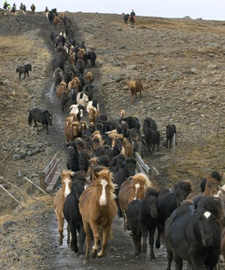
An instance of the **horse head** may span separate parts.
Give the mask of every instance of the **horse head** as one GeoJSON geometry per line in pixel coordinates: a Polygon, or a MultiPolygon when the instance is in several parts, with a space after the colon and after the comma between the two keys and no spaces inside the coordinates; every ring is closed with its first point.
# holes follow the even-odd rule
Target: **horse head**
{"type": "Polygon", "coordinates": [[[71,176],[75,175],[74,174],[74,172],[70,171],[62,171],[61,176],[61,181],[63,192],[65,197],[67,197],[70,192],[71,192],[72,186],[72,181],[71,176]]]}
{"type": "Polygon", "coordinates": [[[208,196],[214,196],[219,190],[220,181],[219,181],[216,179],[210,176],[208,176],[207,179],[205,187],[204,194],[208,196]]]}
{"type": "Polygon", "coordinates": [[[220,199],[218,198],[204,196],[199,199],[199,200],[197,204],[196,215],[196,223],[198,227],[198,229],[202,239],[202,243],[204,247],[212,246],[213,245],[213,241],[215,241],[214,237],[214,233],[216,229],[216,228],[215,224],[219,224],[220,219],[223,215],[223,206],[220,199]]]}
{"type": "Polygon", "coordinates": [[[192,190],[192,186],[190,181],[184,181],[186,180],[182,181],[182,180],[178,182],[175,186],[175,194],[176,202],[178,206],[185,200],[192,190]]]}
{"type": "Polygon", "coordinates": [[[52,117],[51,113],[47,110],[45,110],[44,113],[49,124],[52,125],[52,117]]]}
{"type": "Polygon", "coordinates": [[[143,202],[145,207],[147,207],[147,211],[149,212],[152,218],[157,218],[158,214],[157,206],[158,198],[159,193],[157,189],[148,187],[145,192],[144,202],[143,200],[143,202]]]}

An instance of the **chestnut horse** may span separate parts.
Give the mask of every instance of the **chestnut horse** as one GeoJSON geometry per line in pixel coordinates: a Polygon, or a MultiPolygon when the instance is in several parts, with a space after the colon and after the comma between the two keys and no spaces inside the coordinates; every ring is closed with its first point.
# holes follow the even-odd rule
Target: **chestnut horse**
{"type": "Polygon", "coordinates": [[[86,246],[85,263],[87,263],[89,259],[89,248],[91,240],[91,229],[94,237],[94,246],[92,247],[91,258],[95,259],[97,255],[100,259],[100,257],[104,256],[107,244],[107,241],[111,231],[112,222],[116,214],[117,209],[114,192],[115,186],[112,181],[112,175],[109,170],[105,169],[98,172],[93,171],[94,181],[94,185],[84,190],[80,197],[79,207],[83,222],[84,230],[86,234],[86,246]],[[98,253],[98,243],[101,238],[101,249],[98,253]]]}
{"type": "MultiPolygon", "coordinates": [[[[61,176],[61,182],[62,186],[57,192],[54,199],[54,211],[55,211],[58,223],[58,230],[60,235],[59,238],[59,244],[62,245],[63,232],[64,220],[63,207],[67,196],[71,191],[72,185],[72,181],[71,176],[75,175],[73,174],[75,173],[69,170],[70,171],[62,171],[61,176]]],[[[68,233],[68,240],[67,242],[69,242],[69,240],[70,234],[68,233]]],[[[68,226],[66,231],[70,232],[68,230],[68,226]]]]}
{"type": "Polygon", "coordinates": [[[133,200],[143,199],[144,197],[145,191],[147,187],[152,187],[153,185],[151,181],[143,173],[139,173],[130,177],[128,180],[124,181],[120,188],[118,196],[119,204],[119,205],[121,209],[124,220],[124,230],[129,229],[129,226],[127,218],[127,212],[128,204],[133,200]]]}

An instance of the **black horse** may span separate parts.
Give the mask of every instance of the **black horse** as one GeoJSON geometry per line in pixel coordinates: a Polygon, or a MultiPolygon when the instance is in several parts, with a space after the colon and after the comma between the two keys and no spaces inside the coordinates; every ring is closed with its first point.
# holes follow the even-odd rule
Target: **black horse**
{"type": "Polygon", "coordinates": [[[134,200],[129,203],[128,208],[128,214],[129,226],[132,234],[133,240],[135,247],[135,256],[138,256],[141,252],[145,254],[147,253],[147,238],[149,234],[150,256],[151,259],[155,259],[154,248],[154,236],[156,228],[157,222],[157,203],[159,192],[154,188],[147,188],[145,194],[144,200],[134,200]],[[141,246],[141,238],[143,238],[143,242],[141,246]]]}
{"type": "Polygon", "coordinates": [[[83,247],[85,239],[85,231],[84,233],[82,218],[79,209],[78,205],[79,203],[79,198],[84,189],[86,184],[86,180],[85,173],[84,171],[80,171],[76,173],[75,174],[72,179],[72,190],[70,194],[68,195],[64,204],[63,211],[65,218],[68,223],[70,231],[72,236],[71,243],[71,250],[72,250],[76,253],[77,253],[77,251],[79,256],[84,254],[83,249],[83,247]],[[79,237],[78,238],[79,240],[77,241],[77,233],[79,233],[79,237]],[[79,246],[78,244],[79,241],[79,246]]]}
{"type": "Polygon", "coordinates": [[[187,197],[191,192],[192,191],[192,187],[191,182],[183,180],[179,180],[181,181],[177,182],[174,189],[162,189],[160,192],[158,200],[158,220],[157,224],[158,234],[156,242],[156,248],[160,248],[160,239],[161,235],[164,231],[164,229],[165,223],[167,219],[171,214],[187,197]]]}
{"type": "Polygon", "coordinates": [[[125,14],[123,17],[124,23],[128,23],[129,17],[130,15],[129,14],[125,14]]]}
{"type": "Polygon", "coordinates": [[[183,260],[188,261],[189,267],[191,266],[193,270],[201,270],[205,269],[209,270],[213,270],[218,262],[220,254],[220,241],[221,233],[220,220],[222,213],[222,207],[220,199],[206,196],[203,196],[199,198],[197,203],[186,202],[181,206],[175,210],[167,221],[165,227],[165,240],[167,249],[168,261],[168,265],[167,270],[171,270],[171,264],[174,257],[176,270],[183,270],[183,260]]]}
{"type": "Polygon", "coordinates": [[[41,123],[43,125],[43,129],[46,129],[46,133],[48,134],[48,124],[51,125],[52,125],[52,117],[51,112],[50,114],[48,110],[42,110],[38,108],[35,108],[29,112],[28,120],[28,124],[31,126],[32,121],[34,121],[34,128],[36,127],[38,132],[37,122],[41,123]]]}
{"type": "Polygon", "coordinates": [[[19,75],[19,80],[21,77],[22,72],[24,74],[24,78],[23,79],[27,78],[26,77],[26,74],[29,79],[29,71],[32,71],[32,67],[31,64],[27,64],[23,66],[18,66],[16,70],[17,73],[18,71],[19,75]]]}

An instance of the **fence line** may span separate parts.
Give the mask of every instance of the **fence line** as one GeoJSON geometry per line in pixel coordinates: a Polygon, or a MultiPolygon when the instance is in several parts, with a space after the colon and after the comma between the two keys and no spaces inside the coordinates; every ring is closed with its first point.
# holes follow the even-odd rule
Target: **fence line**
{"type": "Polygon", "coordinates": [[[2,186],[4,185],[0,185],[1,188],[12,198],[23,208],[24,208],[20,202],[6,189],[2,186]]]}

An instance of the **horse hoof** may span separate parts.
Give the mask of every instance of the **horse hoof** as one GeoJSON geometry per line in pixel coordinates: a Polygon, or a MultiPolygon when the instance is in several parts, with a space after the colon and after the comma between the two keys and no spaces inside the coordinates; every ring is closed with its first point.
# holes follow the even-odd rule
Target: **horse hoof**
{"type": "Polygon", "coordinates": [[[100,252],[98,252],[97,257],[100,258],[104,256],[104,252],[103,254],[100,250],[100,252]]]}
{"type": "Polygon", "coordinates": [[[79,249],[78,250],[78,246],[75,246],[74,248],[74,252],[77,253],[79,249]]]}
{"type": "Polygon", "coordinates": [[[158,249],[160,248],[160,242],[156,241],[155,247],[158,249]]]}
{"type": "Polygon", "coordinates": [[[97,254],[97,250],[93,250],[91,253],[91,258],[94,259],[96,258],[97,254]]]}

